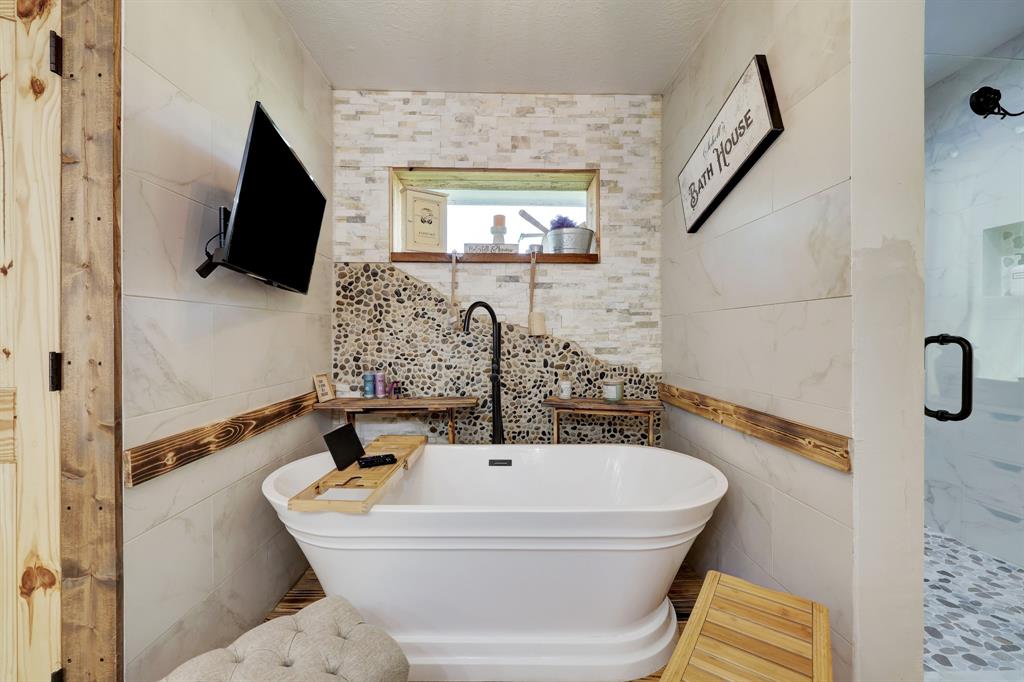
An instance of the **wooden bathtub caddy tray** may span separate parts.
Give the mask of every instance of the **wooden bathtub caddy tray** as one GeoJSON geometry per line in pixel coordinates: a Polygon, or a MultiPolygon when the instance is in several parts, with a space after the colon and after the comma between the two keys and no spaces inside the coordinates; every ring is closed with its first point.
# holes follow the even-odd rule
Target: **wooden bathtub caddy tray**
{"type": "Polygon", "coordinates": [[[333,469],[289,499],[288,506],[289,510],[314,512],[329,511],[356,514],[366,514],[384,494],[399,470],[411,468],[423,453],[427,440],[426,436],[406,435],[385,435],[377,438],[365,448],[366,456],[392,453],[397,460],[395,464],[366,469],[362,469],[354,462],[342,471],[333,469]],[[370,494],[362,499],[317,499],[331,489],[370,490],[370,494]]]}

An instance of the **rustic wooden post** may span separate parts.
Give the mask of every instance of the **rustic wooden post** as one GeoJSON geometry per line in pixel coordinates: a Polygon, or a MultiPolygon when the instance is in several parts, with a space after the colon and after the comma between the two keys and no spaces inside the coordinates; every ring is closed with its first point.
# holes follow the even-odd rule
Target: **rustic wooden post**
{"type": "Polygon", "coordinates": [[[61,207],[61,328],[64,380],[61,396],[61,454],[62,662],[66,680],[119,680],[122,676],[122,607],[120,304],[120,4],[117,0],[63,0],[63,71],[61,207]]]}

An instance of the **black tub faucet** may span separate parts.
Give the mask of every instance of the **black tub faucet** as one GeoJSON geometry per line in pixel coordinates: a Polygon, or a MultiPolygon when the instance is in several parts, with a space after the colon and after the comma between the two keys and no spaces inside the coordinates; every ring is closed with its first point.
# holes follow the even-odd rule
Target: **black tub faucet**
{"type": "Polygon", "coordinates": [[[500,324],[492,307],[484,301],[476,301],[468,307],[463,322],[464,332],[469,332],[471,318],[476,308],[484,308],[488,313],[492,322],[492,351],[490,379],[492,388],[492,444],[504,444],[504,437],[501,404],[500,367],[501,347],[501,333],[500,324]]]}

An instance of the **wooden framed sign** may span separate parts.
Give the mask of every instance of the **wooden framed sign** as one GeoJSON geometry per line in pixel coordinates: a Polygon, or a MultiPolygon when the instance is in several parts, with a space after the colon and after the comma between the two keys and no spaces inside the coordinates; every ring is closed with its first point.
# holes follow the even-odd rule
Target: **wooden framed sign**
{"type": "Polygon", "coordinates": [[[687,233],[695,233],[784,129],[765,55],[755,55],[679,174],[678,181],[687,233]]]}
{"type": "Polygon", "coordinates": [[[334,399],[336,396],[335,388],[328,374],[318,374],[313,376],[314,387],[317,395],[317,402],[325,402],[334,399]]]}
{"type": "Polygon", "coordinates": [[[426,190],[403,188],[404,202],[403,208],[405,225],[403,249],[407,251],[446,253],[447,248],[446,219],[448,194],[426,190]]]}

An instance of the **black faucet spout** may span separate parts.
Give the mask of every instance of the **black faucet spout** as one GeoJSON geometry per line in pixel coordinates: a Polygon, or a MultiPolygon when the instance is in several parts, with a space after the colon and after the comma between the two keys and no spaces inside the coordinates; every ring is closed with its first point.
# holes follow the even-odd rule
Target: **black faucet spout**
{"type": "Polygon", "coordinates": [[[501,333],[500,324],[492,307],[484,301],[476,301],[468,307],[463,322],[464,332],[469,332],[471,317],[477,308],[482,308],[489,314],[492,324],[492,351],[490,381],[491,381],[492,395],[491,405],[492,409],[492,444],[504,444],[504,436],[501,403],[500,369],[501,347],[501,333]]]}

